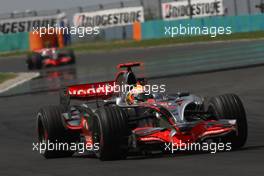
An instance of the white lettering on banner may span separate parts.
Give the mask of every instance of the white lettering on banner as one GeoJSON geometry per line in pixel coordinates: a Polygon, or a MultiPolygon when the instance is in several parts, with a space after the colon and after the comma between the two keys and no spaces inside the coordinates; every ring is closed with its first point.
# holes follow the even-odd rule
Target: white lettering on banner
{"type": "Polygon", "coordinates": [[[223,0],[191,0],[189,5],[188,0],[184,1],[181,1],[165,3],[162,3],[162,15],[164,20],[183,19],[191,18],[189,17],[191,16],[194,18],[199,17],[214,16],[223,15],[224,13],[223,0]]]}
{"type": "Polygon", "coordinates": [[[50,26],[60,26],[61,19],[65,18],[65,13],[61,13],[59,14],[58,14],[50,16],[40,16],[32,17],[18,18],[10,19],[0,20],[0,34],[4,34],[22,32],[29,32],[33,30],[33,28],[46,27],[49,25],[50,26]]]}
{"type": "Polygon", "coordinates": [[[144,22],[144,12],[143,7],[129,7],[125,8],[121,8],[115,9],[103,10],[91,12],[78,13],[74,15],[73,22],[76,27],[84,26],[86,27],[91,26],[91,27],[95,26],[99,26],[100,28],[104,28],[118,26],[123,26],[132,24],[136,22],[144,22]]]}

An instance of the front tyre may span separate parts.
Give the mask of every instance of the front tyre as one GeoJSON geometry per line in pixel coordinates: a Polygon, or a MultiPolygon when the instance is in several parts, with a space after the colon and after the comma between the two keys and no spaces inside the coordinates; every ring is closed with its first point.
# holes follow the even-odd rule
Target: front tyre
{"type": "Polygon", "coordinates": [[[128,125],[128,118],[124,111],[123,112],[121,108],[114,106],[106,106],[108,107],[103,107],[98,109],[95,113],[95,117],[93,121],[93,130],[92,134],[94,143],[99,143],[99,150],[95,151],[97,157],[102,160],[112,160],[125,159],[127,155],[128,147],[128,132],[129,134],[128,125]]]}
{"type": "Polygon", "coordinates": [[[28,70],[33,70],[34,68],[34,64],[31,58],[29,57],[26,62],[27,62],[27,66],[28,70]]]}
{"type": "Polygon", "coordinates": [[[226,142],[231,142],[232,146],[232,149],[238,149],[244,146],[246,142],[247,138],[248,129],[247,128],[247,122],[245,110],[242,102],[238,96],[234,94],[227,94],[223,95],[214,97],[209,101],[208,112],[216,119],[223,119],[221,118],[228,119],[233,119],[237,121],[237,132],[229,135],[223,138],[225,139],[222,139],[226,142]]]}
{"type": "Polygon", "coordinates": [[[43,68],[42,67],[42,60],[43,60],[42,56],[38,53],[31,53],[33,54],[29,55],[27,61],[26,60],[27,64],[28,70],[39,69],[43,68]]]}
{"type": "Polygon", "coordinates": [[[46,158],[47,158],[69,157],[73,155],[75,151],[71,151],[69,148],[71,143],[76,143],[78,139],[78,138],[77,134],[73,133],[73,132],[66,129],[63,125],[61,116],[64,111],[65,113],[65,108],[61,106],[48,106],[40,109],[37,115],[37,125],[38,139],[41,144],[45,146],[45,149],[40,153],[46,158]],[[62,146],[59,148],[54,146],[57,144],[62,146]],[[48,148],[48,145],[50,145],[50,148],[48,148]]]}

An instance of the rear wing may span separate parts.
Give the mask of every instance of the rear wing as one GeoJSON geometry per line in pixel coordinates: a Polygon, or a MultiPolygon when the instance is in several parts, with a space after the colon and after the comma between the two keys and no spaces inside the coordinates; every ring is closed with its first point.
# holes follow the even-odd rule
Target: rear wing
{"type": "Polygon", "coordinates": [[[138,67],[143,66],[143,63],[141,62],[128,62],[130,63],[119,64],[117,65],[117,69],[127,68],[126,69],[128,70],[126,71],[131,71],[131,68],[134,67],[138,67]]]}
{"type": "Polygon", "coordinates": [[[99,100],[97,99],[103,100],[107,99],[111,97],[115,94],[115,85],[116,87],[115,81],[109,81],[105,82],[102,82],[86,84],[74,85],[69,86],[63,89],[60,96],[61,100],[61,104],[68,104],[70,100],[71,99],[86,100],[84,101],[93,100],[99,100]]]}

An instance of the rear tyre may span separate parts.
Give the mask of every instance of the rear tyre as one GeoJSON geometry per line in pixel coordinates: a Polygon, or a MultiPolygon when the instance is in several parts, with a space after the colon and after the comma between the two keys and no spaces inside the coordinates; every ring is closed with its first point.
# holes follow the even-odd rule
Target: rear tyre
{"type": "Polygon", "coordinates": [[[73,50],[68,50],[67,52],[69,56],[72,60],[71,60],[70,64],[75,64],[76,63],[76,59],[74,58],[76,58],[73,50]]]}
{"type": "Polygon", "coordinates": [[[93,129],[92,134],[94,143],[99,143],[99,150],[95,151],[97,157],[102,160],[112,160],[125,159],[127,155],[128,147],[128,132],[129,134],[128,125],[128,118],[124,111],[118,107],[114,106],[106,106],[108,107],[103,107],[98,109],[95,113],[95,117],[93,121],[93,129]]]}
{"type": "Polygon", "coordinates": [[[70,144],[74,142],[75,144],[78,140],[78,135],[66,129],[63,125],[61,114],[65,112],[65,108],[62,106],[48,106],[46,107],[41,108],[37,115],[37,124],[38,138],[39,142],[45,144],[46,148],[41,154],[46,158],[48,158],[69,157],[73,155],[75,151],[71,151],[69,148],[70,144]],[[60,144],[58,143],[62,143],[67,145],[67,147],[58,149],[54,148],[54,150],[48,150],[47,148],[49,143],[52,149],[52,144],[60,144]]]}
{"type": "Polygon", "coordinates": [[[221,119],[223,118],[228,119],[232,119],[237,120],[237,132],[229,135],[224,138],[224,142],[230,142],[232,145],[232,149],[238,149],[244,146],[246,142],[248,129],[247,128],[247,122],[245,110],[241,100],[240,99],[237,95],[233,94],[227,94],[225,95],[217,96],[212,98],[209,102],[208,111],[215,119],[221,119]]]}

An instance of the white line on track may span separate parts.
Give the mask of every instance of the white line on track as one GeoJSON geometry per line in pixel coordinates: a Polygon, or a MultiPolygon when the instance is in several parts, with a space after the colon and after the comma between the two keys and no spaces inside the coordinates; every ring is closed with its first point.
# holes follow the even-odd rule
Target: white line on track
{"type": "Polygon", "coordinates": [[[2,93],[7,91],[11,89],[28,81],[34,78],[39,76],[39,73],[37,72],[31,72],[27,73],[15,73],[18,74],[15,78],[11,79],[6,81],[1,84],[0,85],[0,93],[2,93]]]}

